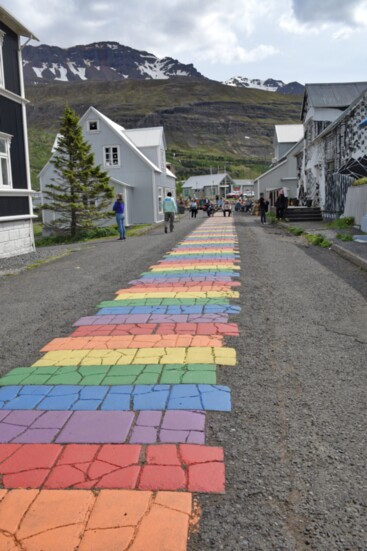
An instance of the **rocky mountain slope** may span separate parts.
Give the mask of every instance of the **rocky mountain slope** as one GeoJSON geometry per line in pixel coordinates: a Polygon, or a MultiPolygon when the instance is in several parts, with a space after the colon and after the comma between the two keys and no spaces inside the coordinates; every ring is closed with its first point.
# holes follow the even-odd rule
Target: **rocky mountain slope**
{"type": "MultiPolygon", "coordinates": [[[[24,76],[26,83],[49,82],[97,81],[136,80],[166,80],[172,78],[206,79],[192,64],[183,64],[177,60],[168,57],[160,59],[153,54],[128,47],[115,42],[98,42],[87,45],[80,45],[65,49],[59,47],[46,45],[34,46],[26,46],[23,51],[24,76]]],[[[269,79],[265,80],[236,76],[222,83],[228,86],[251,88],[274,92],[293,94],[302,94],[304,89],[302,85],[296,82],[286,84],[279,80],[269,79]]]]}
{"type": "Polygon", "coordinates": [[[57,81],[71,82],[76,81],[110,81],[130,79],[140,80],[151,79],[167,79],[175,77],[205,78],[196,70],[192,64],[186,65],[172,58],[159,59],[152,54],[121,45],[116,42],[100,42],[87,45],[76,46],[65,49],[54,46],[42,45],[36,47],[32,46],[26,46],[23,51],[24,78],[26,83],[57,81]]]}
{"type": "MultiPolygon", "coordinates": [[[[245,88],[237,88],[206,79],[177,78],[164,80],[129,80],[102,82],[58,82],[40,83],[26,86],[26,97],[31,101],[27,108],[32,152],[44,147],[42,153],[47,159],[56,133],[59,129],[59,120],[67,103],[81,116],[92,105],[119,124],[128,129],[163,125],[169,150],[167,155],[177,163],[176,170],[180,174],[200,173],[199,166],[203,159],[202,169],[206,174],[214,158],[228,169],[228,158],[235,165],[241,167],[243,177],[253,177],[253,172],[246,172],[244,168],[261,163],[261,170],[267,167],[273,155],[272,143],[275,124],[299,123],[303,96],[286,95],[245,88]]],[[[33,165],[35,171],[43,166],[39,161],[39,166],[33,165]]]]}

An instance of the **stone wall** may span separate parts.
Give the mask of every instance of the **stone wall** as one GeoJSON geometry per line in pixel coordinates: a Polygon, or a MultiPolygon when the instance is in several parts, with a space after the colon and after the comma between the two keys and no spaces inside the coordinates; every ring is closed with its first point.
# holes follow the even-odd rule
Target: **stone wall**
{"type": "Polygon", "coordinates": [[[0,223],[0,258],[5,258],[29,253],[35,250],[33,234],[32,220],[20,220],[18,221],[12,221],[0,223]]]}

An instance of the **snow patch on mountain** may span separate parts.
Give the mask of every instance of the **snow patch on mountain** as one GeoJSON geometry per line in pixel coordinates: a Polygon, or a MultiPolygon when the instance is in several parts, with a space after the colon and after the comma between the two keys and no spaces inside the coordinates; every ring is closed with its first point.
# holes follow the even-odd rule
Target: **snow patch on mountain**
{"type": "Polygon", "coordinates": [[[229,79],[221,83],[228,86],[238,87],[242,87],[254,89],[262,90],[270,92],[276,92],[286,94],[302,94],[304,90],[304,86],[297,82],[293,82],[286,84],[282,81],[269,78],[265,80],[257,79],[250,79],[246,77],[238,76],[229,79]]]}
{"type": "Polygon", "coordinates": [[[244,87],[257,89],[275,92],[284,87],[285,85],[283,81],[270,79],[265,80],[257,79],[250,79],[246,77],[237,76],[229,79],[223,82],[224,85],[238,87],[244,87]]]}

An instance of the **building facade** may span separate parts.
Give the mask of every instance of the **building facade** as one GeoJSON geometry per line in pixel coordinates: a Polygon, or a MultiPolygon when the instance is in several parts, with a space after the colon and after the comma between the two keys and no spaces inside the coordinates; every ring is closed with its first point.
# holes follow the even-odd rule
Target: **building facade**
{"type": "MultiPolygon", "coordinates": [[[[163,207],[163,200],[169,191],[175,196],[176,180],[175,175],[166,167],[166,145],[163,127],[146,128],[127,130],[110,119],[93,107],[90,107],[82,117],[79,122],[83,132],[83,137],[91,146],[96,165],[100,165],[110,176],[110,184],[116,193],[123,193],[126,210],[125,225],[131,225],[162,222],[164,218],[163,207]]],[[[52,157],[40,173],[40,188],[42,193],[47,189],[48,185],[56,176],[52,157]]],[[[43,209],[43,221],[46,225],[55,219],[56,213],[43,209]]],[[[53,155],[57,154],[54,147],[53,155]]],[[[105,224],[110,223],[106,219],[105,224]]]]}
{"type": "Polygon", "coordinates": [[[34,35],[4,9],[0,7],[0,153],[0,258],[29,253],[34,250],[32,195],[30,176],[26,115],[26,101],[24,90],[21,49],[21,38],[36,39],[34,35]]]}

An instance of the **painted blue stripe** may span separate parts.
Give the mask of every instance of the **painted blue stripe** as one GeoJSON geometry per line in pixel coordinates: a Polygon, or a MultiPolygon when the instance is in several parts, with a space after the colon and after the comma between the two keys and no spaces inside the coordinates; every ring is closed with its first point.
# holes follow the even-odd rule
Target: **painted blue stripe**
{"type": "Polygon", "coordinates": [[[146,410],[186,410],[231,411],[231,392],[228,387],[219,385],[195,384],[182,385],[145,385],[133,386],[129,385],[92,387],[88,386],[68,385],[21,385],[4,387],[0,388],[0,409],[4,410],[85,411],[107,410],[111,411],[146,410]]]}

